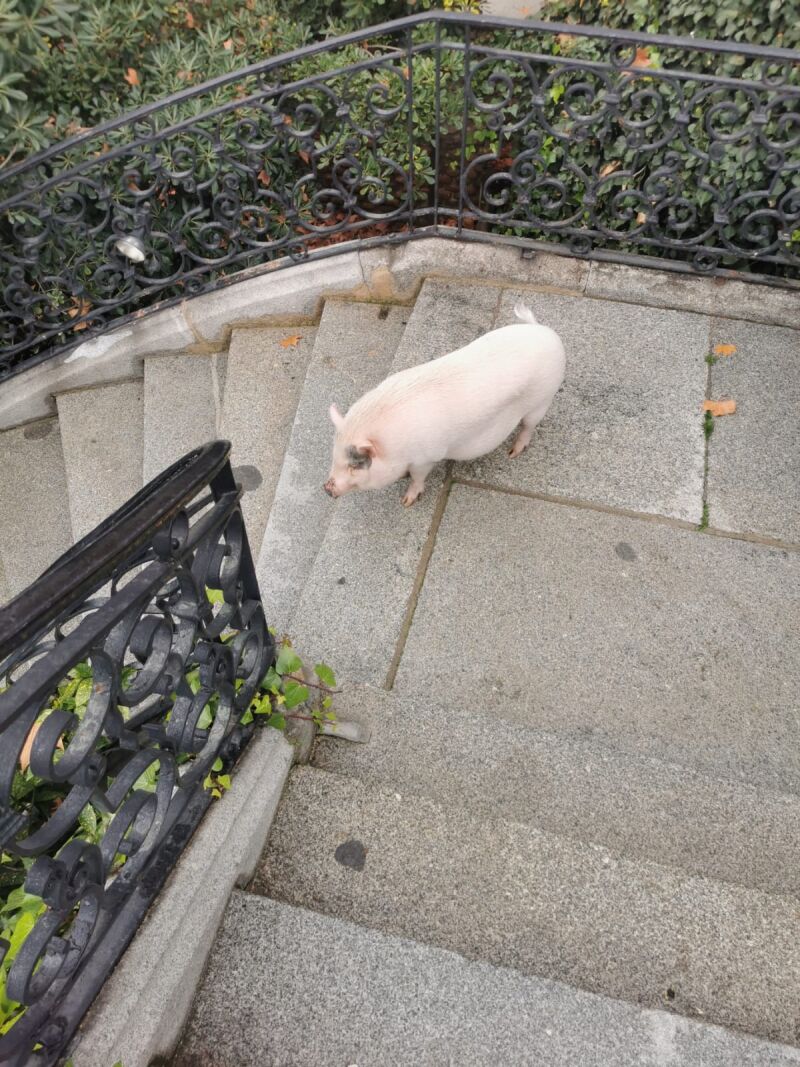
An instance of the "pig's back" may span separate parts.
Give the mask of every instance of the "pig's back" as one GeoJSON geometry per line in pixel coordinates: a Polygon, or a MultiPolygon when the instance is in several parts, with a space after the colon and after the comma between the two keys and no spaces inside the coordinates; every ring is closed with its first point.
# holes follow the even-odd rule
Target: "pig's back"
{"type": "Polygon", "coordinates": [[[565,362],[562,342],[551,329],[539,325],[521,324],[496,329],[464,347],[428,363],[394,374],[357,402],[348,414],[348,421],[379,437],[390,453],[409,447],[417,461],[467,457],[477,433],[493,441],[492,447],[501,442],[523,416],[536,409],[547,409],[563,379],[565,362]]]}

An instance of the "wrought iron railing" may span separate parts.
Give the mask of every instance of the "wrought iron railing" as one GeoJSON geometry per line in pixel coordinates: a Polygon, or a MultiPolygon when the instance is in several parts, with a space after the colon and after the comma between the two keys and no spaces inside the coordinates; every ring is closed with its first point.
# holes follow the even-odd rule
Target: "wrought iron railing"
{"type": "Polygon", "coordinates": [[[245,267],[257,271],[339,251],[344,237],[397,241],[430,234],[542,244],[574,254],[630,262],[657,260],[664,267],[710,273],[747,272],[752,279],[790,285],[800,269],[800,55],[788,50],[546,23],[427,13],[310,46],[188,89],[65,141],[0,174],[0,378],[145,312],[214,288],[245,267]]]}
{"type": "Polygon", "coordinates": [[[15,891],[14,937],[0,942],[0,965],[7,968],[4,1007],[12,1009],[0,1041],[0,1063],[17,1067],[54,1064],[169,872],[210,801],[204,781],[217,760],[232,765],[253,730],[242,723],[255,690],[274,659],[274,641],[267,630],[226,443],[219,440],[187,455],[76,545],[0,614],[0,692],[0,869],[5,885],[26,879],[15,891]]]}

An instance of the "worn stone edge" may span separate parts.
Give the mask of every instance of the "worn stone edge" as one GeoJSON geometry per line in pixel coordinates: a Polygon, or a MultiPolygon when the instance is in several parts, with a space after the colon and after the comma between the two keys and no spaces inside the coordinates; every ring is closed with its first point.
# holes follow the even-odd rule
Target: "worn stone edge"
{"type": "Polygon", "coordinates": [[[108,1067],[120,1061],[126,1067],[147,1067],[155,1056],[171,1055],[188,1017],[194,996],[232,891],[250,881],[267,840],[294,757],[294,749],[278,731],[264,729],[255,735],[233,777],[231,790],[208,811],[134,938],[89,1010],[67,1054],[75,1067],[108,1067]]]}
{"type": "Polygon", "coordinates": [[[523,248],[500,241],[473,243],[433,235],[400,244],[370,245],[357,241],[343,243],[338,254],[279,269],[280,259],[270,271],[244,271],[226,286],[137,319],[112,332],[88,340],[70,352],[15,376],[0,389],[0,431],[55,413],[55,393],[140,375],[144,358],[169,353],[211,355],[227,349],[232,330],[243,327],[301,325],[318,320],[324,298],[346,298],[360,301],[413,303],[425,276],[459,279],[474,277],[491,286],[511,284],[543,291],[579,292],[596,299],[615,299],[735,318],[753,319],[752,303],[743,313],[740,302],[744,290],[757,289],[762,295],[757,322],[800,328],[799,293],[731,279],[707,278],[656,269],[584,260],[544,250],[522,255],[523,248]],[[639,298],[631,290],[631,278],[643,271],[652,283],[639,298]],[[575,281],[565,281],[564,275],[574,274],[575,281]]]}

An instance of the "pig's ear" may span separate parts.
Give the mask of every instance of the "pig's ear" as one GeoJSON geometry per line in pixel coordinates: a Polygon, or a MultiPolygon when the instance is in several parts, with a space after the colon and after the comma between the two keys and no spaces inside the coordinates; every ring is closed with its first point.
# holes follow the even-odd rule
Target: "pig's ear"
{"type": "Polygon", "coordinates": [[[367,443],[356,446],[352,445],[347,448],[347,457],[348,465],[355,469],[364,469],[369,468],[372,462],[375,452],[374,446],[370,443],[367,443]]]}
{"type": "Polygon", "coordinates": [[[329,415],[336,429],[341,429],[344,422],[344,418],[335,403],[332,403],[329,408],[329,415]]]}

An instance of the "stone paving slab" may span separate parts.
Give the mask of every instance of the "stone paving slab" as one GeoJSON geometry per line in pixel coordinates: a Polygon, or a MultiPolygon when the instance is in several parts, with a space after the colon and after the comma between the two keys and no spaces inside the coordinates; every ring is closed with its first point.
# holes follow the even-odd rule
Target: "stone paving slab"
{"type": "Polygon", "coordinates": [[[374,290],[390,282],[397,298],[407,300],[415,295],[422,279],[448,277],[462,280],[462,284],[472,285],[478,279],[494,284],[545,286],[577,291],[583,290],[590,271],[590,262],[575,257],[541,251],[523,256],[520,247],[500,242],[468,242],[452,239],[435,237],[415,240],[401,245],[378,246],[361,250],[359,255],[366,281],[374,290]]]}
{"type": "Polygon", "coordinates": [[[649,305],[693,310],[713,315],[724,315],[730,318],[800,327],[800,289],[776,287],[730,279],[708,277],[621,264],[593,262],[585,287],[587,295],[614,300],[619,299],[649,305]]]}
{"type": "Polygon", "coordinates": [[[76,540],[85,535],[123,504],[142,487],[143,457],[143,381],[139,379],[58,395],[57,403],[67,482],[73,535],[76,540]]]}
{"type": "Polygon", "coordinates": [[[461,956],[272,901],[237,892],[233,895],[174,1067],[337,1067],[359,1064],[369,1067],[444,1067],[512,1067],[766,1067],[786,1067],[800,1063],[800,1052],[697,1022],[580,992],[558,983],[524,977],[511,970],[468,961],[461,956]]]}
{"type": "Polygon", "coordinates": [[[601,847],[587,845],[502,819],[479,820],[457,805],[440,805],[413,793],[399,794],[310,768],[297,768],[292,775],[252,888],[295,906],[307,907],[390,934],[408,937],[476,959],[653,1008],[664,1008],[775,1040],[796,1043],[800,1024],[800,912],[796,896],[770,894],[693,877],[659,864],[627,860],[601,847]]]}
{"type": "Polygon", "coordinates": [[[424,282],[410,315],[406,329],[398,347],[392,369],[396,372],[439,357],[468,344],[493,328],[496,313],[502,293],[495,287],[460,282],[431,279],[424,282]]]}
{"type": "Polygon", "coordinates": [[[800,688],[800,555],[780,549],[698,533],[664,524],[455,485],[452,490],[396,679],[397,694],[421,698],[460,691],[470,707],[534,726],[606,736],[626,750],[696,764],[716,773],[742,775],[786,791],[800,791],[800,721],[796,696],[800,688]]]}
{"type": "Polygon", "coordinates": [[[704,316],[579,297],[511,290],[504,293],[496,325],[516,322],[512,307],[520,300],[531,307],[540,322],[557,330],[568,354],[565,382],[525,454],[512,461],[505,446],[456,472],[510,488],[569,496],[625,508],[699,522],[702,515],[704,452],[701,407],[706,388],[709,320],[704,316]]]}
{"type": "Polygon", "coordinates": [[[220,402],[220,384],[217,375],[220,357],[213,355],[175,355],[151,357],[145,361],[144,380],[144,483],[148,482],[189,451],[217,437],[220,402]]]}
{"type": "Polygon", "coordinates": [[[387,374],[409,313],[406,308],[327,301],[322,315],[313,350],[257,562],[259,584],[269,623],[280,631],[288,628],[337,504],[321,489],[329,473],[334,432],[327,410],[334,400],[345,411],[360,395],[376,385],[387,374]]]}
{"type": "Polygon", "coordinates": [[[220,423],[220,436],[232,443],[231,460],[236,478],[243,486],[242,510],[252,551],[257,552],[263,537],[316,335],[315,328],[273,328],[234,329],[227,355],[220,423]],[[283,342],[296,337],[296,343],[287,347],[283,342]]]}
{"type": "Polygon", "coordinates": [[[72,543],[66,475],[58,419],[48,418],[0,433],[0,547],[9,597],[14,597],[51,565],[72,543]]]}
{"type": "Polygon", "coordinates": [[[440,468],[428,477],[424,494],[411,509],[401,505],[405,482],[378,492],[351,494],[336,501],[336,509],[292,621],[291,635],[301,649],[333,666],[339,678],[381,685],[389,669],[434,516],[444,473],[440,468]]]}
{"type": "Polygon", "coordinates": [[[800,796],[756,788],[737,780],[703,775],[687,767],[625,753],[595,737],[590,740],[531,728],[482,713],[479,702],[425,698],[413,700],[372,687],[350,688],[336,698],[335,707],[342,720],[362,722],[371,731],[369,744],[348,744],[334,738],[318,738],[313,766],[375,785],[428,796],[443,804],[464,809],[486,818],[503,817],[577,839],[606,846],[628,857],[667,863],[699,875],[773,892],[795,893],[797,886],[797,858],[800,853],[800,796]]]}
{"type": "Polygon", "coordinates": [[[717,528],[755,533],[800,543],[800,332],[778,327],[715,319],[712,334],[712,349],[718,345],[735,345],[733,356],[721,356],[711,369],[711,393],[713,399],[734,398],[738,407],[734,415],[715,419],[713,435],[709,443],[708,499],[711,525],[717,528]]]}

